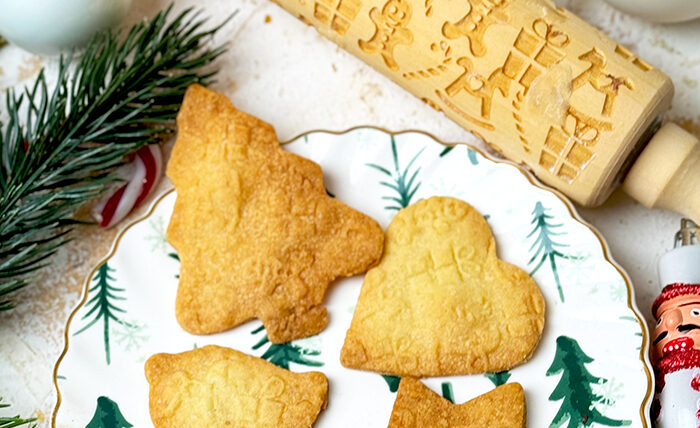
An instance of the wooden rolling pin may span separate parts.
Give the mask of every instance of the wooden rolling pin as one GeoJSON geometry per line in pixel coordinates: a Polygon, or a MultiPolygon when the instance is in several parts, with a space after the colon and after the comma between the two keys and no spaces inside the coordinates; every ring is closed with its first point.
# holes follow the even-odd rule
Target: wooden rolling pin
{"type": "Polygon", "coordinates": [[[632,196],[646,205],[674,209],[700,222],[700,150],[697,139],[673,124],[660,125],[673,96],[673,85],[668,77],[595,28],[548,0],[274,0],[292,14],[313,25],[323,34],[484,140],[503,156],[530,167],[542,181],[558,189],[585,207],[601,204],[625,177],[624,189],[632,196]]]}

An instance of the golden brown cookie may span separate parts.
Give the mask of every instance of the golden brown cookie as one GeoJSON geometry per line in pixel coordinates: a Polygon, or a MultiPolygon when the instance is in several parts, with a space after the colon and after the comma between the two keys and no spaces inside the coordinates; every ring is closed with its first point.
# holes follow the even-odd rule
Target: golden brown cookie
{"type": "Polygon", "coordinates": [[[491,391],[462,404],[456,405],[432,391],[415,378],[405,377],[401,380],[391,416],[388,428],[524,428],[526,424],[526,411],[524,393],[520,383],[511,383],[502,385],[491,391]]]}
{"type": "Polygon", "coordinates": [[[157,354],[150,357],[145,364],[145,374],[150,386],[149,397],[149,406],[151,418],[156,428],[190,428],[233,427],[246,428],[311,427],[319,414],[326,407],[328,384],[325,375],[319,372],[294,373],[261,359],[227,348],[212,345],[177,354],[157,354]]]}
{"type": "Polygon", "coordinates": [[[194,84],[187,92],[177,119],[178,135],[166,172],[177,189],[177,199],[167,232],[167,240],[178,250],[182,263],[176,305],[177,320],[186,331],[197,334],[206,334],[224,331],[253,318],[261,318],[271,342],[280,343],[315,334],[327,325],[327,311],[321,305],[327,287],[335,278],[363,273],[382,256],[383,232],[375,220],[326,195],[320,167],[311,161],[282,150],[271,126],[236,109],[226,97],[194,84]]]}
{"type": "Polygon", "coordinates": [[[380,264],[367,273],[341,353],[341,361],[344,366],[394,375],[419,377],[496,372],[508,369],[530,358],[540,338],[544,323],[545,302],[539,289],[528,273],[497,258],[495,240],[485,219],[470,205],[460,200],[446,197],[433,197],[410,206],[397,213],[387,230],[385,252],[380,264]]]}

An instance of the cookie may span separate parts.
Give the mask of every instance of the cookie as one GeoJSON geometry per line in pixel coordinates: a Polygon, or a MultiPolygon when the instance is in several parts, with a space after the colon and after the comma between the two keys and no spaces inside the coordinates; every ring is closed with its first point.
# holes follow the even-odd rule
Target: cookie
{"type": "Polygon", "coordinates": [[[491,391],[462,404],[456,405],[432,391],[415,378],[403,377],[400,383],[388,428],[457,428],[524,428],[526,424],[526,412],[524,392],[520,384],[512,383],[502,385],[491,391]]]}
{"type": "Polygon", "coordinates": [[[177,121],[178,135],[166,172],[176,187],[177,199],[167,232],[167,239],[178,251],[182,263],[176,301],[176,317],[183,329],[194,334],[208,334],[227,330],[253,318],[261,319],[271,342],[280,343],[319,333],[327,324],[327,310],[321,306],[327,286],[337,278],[364,272],[380,258],[383,248],[383,232],[375,220],[328,196],[324,187],[321,168],[314,162],[281,149],[272,126],[235,108],[225,96],[195,85],[187,90],[177,121]]]}
{"type": "Polygon", "coordinates": [[[433,197],[410,206],[397,213],[386,231],[385,252],[380,264],[367,273],[341,353],[341,362],[344,366],[387,374],[419,377],[505,371],[530,358],[541,336],[544,324],[545,304],[541,292],[531,277],[521,269],[498,259],[494,237],[486,221],[472,206],[460,200],[446,197],[433,197]]]}
{"type": "Polygon", "coordinates": [[[150,357],[145,363],[145,375],[150,386],[149,397],[149,406],[151,418],[156,428],[240,427],[244,428],[311,427],[319,414],[326,407],[328,383],[324,374],[318,372],[294,373],[261,359],[227,348],[211,345],[178,354],[157,354],[150,357]]]}

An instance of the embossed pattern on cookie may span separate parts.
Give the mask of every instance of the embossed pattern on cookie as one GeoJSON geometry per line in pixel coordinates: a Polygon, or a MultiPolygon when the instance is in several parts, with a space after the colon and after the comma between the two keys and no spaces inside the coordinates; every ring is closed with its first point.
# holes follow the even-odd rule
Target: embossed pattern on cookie
{"type": "Polygon", "coordinates": [[[341,353],[341,363],[347,367],[401,376],[438,376],[502,371],[522,363],[532,355],[543,331],[545,304],[541,292],[530,276],[519,268],[498,259],[495,241],[488,225],[482,216],[466,202],[449,197],[433,197],[405,208],[396,215],[387,229],[385,253],[380,264],[367,273],[341,353]]]}
{"type": "Polygon", "coordinates": [[[415,378],[406,377],[401,380],[388,428],[458,427],[463,428],[524,428],[526,424],[526,413],[524,393],[520,383],[511,383],[500,386],[489,392],[460,405],[456,405],[435,393],[415,378]]]}
{"type": "Polygon", "coordinates": [[[198,86],[188,89],[178,119],[178,137],[166,172],[177,189],[177,199],[167,232],[168,241],[178,250],[182,263],[176,303],[176,316],[181,326],[190,333],[208,334],[227,330],[253,318],[261,319],[272,343],[281,343],[318,333],[327,325],[327,310],[321,306],[327,286],[336,278],[362,273],[380,258],[383,247],[383,233],[377,222],[326,194],[320,167],[311,161],[287,152],[281,148],[270,125],[237,110],[226,97],[198,86]]]}
{"type": "Polygon", "coordinates": [[[152,420],[156,428],[240,427],[253,428],[288,428],[311,427],[321,410],[326,407],[328,382],[324,374],[318,372],[294,373],[278,367],[271,363],[228,348],[211,345],[178,354],[156,354],[149,358],[145,365],[146,377],[150,385],[149,406],[152,420]]]}

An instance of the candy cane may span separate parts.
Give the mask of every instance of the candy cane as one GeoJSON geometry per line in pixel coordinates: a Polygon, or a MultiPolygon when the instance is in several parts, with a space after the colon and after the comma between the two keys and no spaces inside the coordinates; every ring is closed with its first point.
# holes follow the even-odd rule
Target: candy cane
{"type": "Polygon", "coordinates": [[[125,217],[138,206],[151,192],[156,186],[162,174],[162,153],[159,145],[147,145],[137,151],[135,160],[117,170],[117,175],[123,178],[126,182],[104,198],[93,208],[92,215],[99,225],[106,228],[113,226],[125,217]]]}

